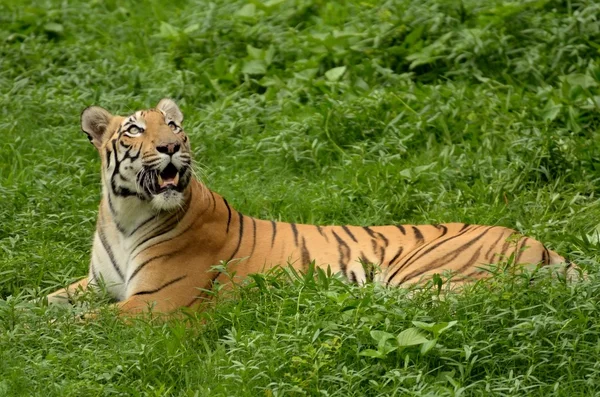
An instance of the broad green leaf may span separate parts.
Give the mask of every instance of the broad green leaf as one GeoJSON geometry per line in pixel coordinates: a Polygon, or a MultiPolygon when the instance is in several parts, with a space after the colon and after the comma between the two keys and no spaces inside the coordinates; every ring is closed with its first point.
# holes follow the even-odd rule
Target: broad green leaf
{"type": "Polygon", "coordinates": [[[263,5],[268,9],[274,8],[277,6],[283,3],[285,0],[268,0],[263,3],[263,5]]]}
{"type": "Polygon", "coordinates": [[[195,23],[191,25],[184,29],[184,33],[188,34],[192,33],[196,31],[200,28],[200,25],[197,23],[195,23]]]}
{"type": "Polygon", "coordinates": [[[59,35],[57,34],[61,34],[64,32],[64,28],[62,24],[51,22],[44,25],[44,30],[47,32],[53,33],[59,35]]]}
{"type": "Polygon", "coordinates": [[[383,331],[374,330],[370,332],[370,334],[375,341],[380,345],[384,345],[386,341],[391,339],[395,339],[395,337],[393,334],[383,331]]]}
{"type": "Polygon", "coordinates": [[[273,58],[275,54],[275,47],[272,45],[271,44],[265,52],[264,50],[264,54],[263,59],[265,61],[266,65],[270,65],[272,62],[273,58]]]}
{"type": "Polygon", "coordinates": [[[594,87],[598,86],[598,81],[597,83],[591,75],[585,74],[576,73],[574,74],[566,75],[559,77],[563,81],[567,81],[572,86],[580,86],[583,88],[587,88],[594,87]]]}
{"type": "Polygon", "coordinates": [[[428,323],[417,321],[412,321],[412,324],[416,326],[415,327],[428,331],[432,331],[436,324],[437,323],[428,323]]]}
{"type": "Polygon", "coordinates": [[[457,324],[456,320],[453,321],[438,323],[434,326],[432,332],[433,330],[434,335],[436,338],[444,332],[457,324]]]}
{"type": "Polygon", "coordinates": [[[371,349],[367,349],[362,351],[359,353],[360,356],[364,356],[376,358],[384,358],[385,356],[384,354],[378,351],[371,349]]]}
{"type": "Polygon", "coordinates": [[[325,72],[325,77],[330,81],[338,81],[343,75],[346,71],[346,66],[343,66],[339,67],[333,68],[325,72]]]}
{"type": "Polygon", "coordinates": [[[560,112],[562,108],[562,104],[556,104],[551,98],[547,103],[543,110],[541,111],[541,115],[544,120],[547,121],[552,121],[557,117],[560,112]]]}
{"type": "Polygon", "coordinates": [[[178,38],[179,36],[179,31],[173,26],[168,23],[163,21],[160,25],[159,32],[157,35],[158,37],[172,40],[178,38]]]}
{"type": "Polygon", "coordinates": [[[239,17],[246,18],[254,18],[256,14],[256,6],[253,4],[247,4],[235,12],[235,15],[239,17]]]}
{"type": "Polygon", "coordinates": [[[310,68],[298,72],[294,74],[294,78],[295,77],[302,80],[309,80],[314,78],[318,72],[318,68],[310,68]]]}
{"type": "Polygon", "coordinates": [[[264,61],[260,60],[252,60],[245,62],[245,63],[242,69],[242,72],[246,74],[256,75],[261,74],[265,74],[267,69],[265,64],[264,61]]]}
{"type": "Polygon", "coordinates": [[[245,47],[247,47],[247,52],[250,57],[256,60],[263,60],[264,56],[264,50],[254,47],[249,44],[245,47]]]}
{"type": "Polygon", "coordinates": [[[218,76],[224,76],[226,75],[228,71],[227,64],[227,59],[224,55],[220,54],[215,60],[214,65],[214,69],[218,76]]]}
{"type": "Polygon", "coordinates": [[[418,328],[410,328],[401,332],[396,338],[400,347],[405,347],[409,346],[418,345],[429,341],[421,332],[418,328]]]}
{"type": "Polygon", "coordinates": [[[435,347],[437,343],[437,339],[433,339],[422,344],[420,352],[423,355],[427,354],[429,351],[435,347]]]}

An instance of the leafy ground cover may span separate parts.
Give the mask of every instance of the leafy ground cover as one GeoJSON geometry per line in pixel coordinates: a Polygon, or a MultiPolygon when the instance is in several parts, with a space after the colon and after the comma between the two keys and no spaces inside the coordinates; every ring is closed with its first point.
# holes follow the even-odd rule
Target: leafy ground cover
{"type": "Polygon", "coordinates": [[[592,395],[600,392],[600,314],[597,277],[600,222],[600,22],[600,3],[593,1],[448,1],[200,0],[154,1],[4,1],[0,5],[0,395],[249,395],[592,395]],[[107,310],[95,322],[81,323],[75,318],[82,309],[60,310],[28,302],[85,273],[99,196],[99,160],[79,128],[79,113],[87,105],[100,104],[118,113],[151,106],[164,96],[175,98],[184,112],[199,171],[206,184],[247,215],[294,222],[336,224],[436,223],[458,221],[509,226],[540,240],[589,270],[589,280],[569,285],[542,278],[532,286],[526,278],[500,274],[490,282],[476,284],[459,294],[440,294],[436,287],[420,291],[348,286],[332,276],[307,277],[284,271],[258,276],[208,312],[186,320],[158,323],[143,319],[126,325],[107,310]]]}

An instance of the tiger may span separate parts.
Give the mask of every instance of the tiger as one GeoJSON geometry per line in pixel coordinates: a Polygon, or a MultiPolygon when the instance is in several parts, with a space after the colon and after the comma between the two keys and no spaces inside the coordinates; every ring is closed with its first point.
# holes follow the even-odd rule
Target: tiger
{"type": "Polygon", "coordinates": [[[171,313],[180,308],[197,308],[203,301],[210,300],[207,294],[216,283],[227,284],[232,279],[216,265],[225,263],[237,279],[287,264],[304,273],[312,265],[338,274],[348,282],[360,285],[376,283],[388,286],[405,286],[419,283],[445,271],[453,272],[453,284],[458,286],[490,275],[483,267],[512,258],[513,263],[537,267],[559,264],[566,273],[576,268],[570,262],[535,239],[524,236],[509,228],[461,223],[451,223],[424,225],[400,224],[381,226],[325,226],[280,222],[258,219],[240,213],[222,196],[212,191],[193,175],[190,141],[183,129],[183,113],[172,99],[164,98],[152,109],[137,111],[127,116],[113,115],[102,107],[90,106],[81,113],[81,128],[100,155],[102,190],[87,277],[47,296],[50,303],[70,303],[78,292],[103,285],[120,313],[139,313],[151,307],[154,312],[171,313]]]}

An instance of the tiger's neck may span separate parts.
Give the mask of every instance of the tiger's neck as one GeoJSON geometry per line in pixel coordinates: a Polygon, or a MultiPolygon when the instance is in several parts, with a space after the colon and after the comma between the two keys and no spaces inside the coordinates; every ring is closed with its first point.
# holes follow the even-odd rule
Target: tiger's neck
{"type": "MultiPolygon", "coordinates": [[[[114,227],[125,237],[130,237],[134,235],[141,229],[150,223],[157,224],[165,220],[174,216],[181,220],[184,217],[189,207],[192,196],[192,184],[188,187],[184,193],[184,201],[182,205],[171,211],[160,211],[153,207],[150,202],[135,195],[116,195],[109,186],[105,184],[102,195],[103,197],[100,207],[103,222],[108,222],[114,224],[114,227]]],[[[173,229],[177,226],[173,224],[173,229]]]]}

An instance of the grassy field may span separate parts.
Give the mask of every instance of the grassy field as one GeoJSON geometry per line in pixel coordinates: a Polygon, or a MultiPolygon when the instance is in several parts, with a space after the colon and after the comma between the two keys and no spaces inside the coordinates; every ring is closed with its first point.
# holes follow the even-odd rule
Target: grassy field
{"type": "Polygon", "coordinates": [[[107,396],[230,396],[536,395],[587,396],[600,394],[600,282],[597,276],[600,253],[600,2],[589,0],[482,1],[406,0],[239,0],[115,1],[0,1],[0,396],[107,396]],[[85,308],[57,309],[29,302],[85,274],[100,193],[99,158],[78,127],[81,109],[95,103],[118,113],[154,106],[162,96],[175,98],[186,116],[185,126],[204,182],[247,215],[299,223],[371,225],[395,223],[466,222],[509,226],[540,240],[588,270],[589,280],[571,285],[542,278],[531,286],[526,278],[503,274],[455,294],[440,294],[436,287],[414,292],[373,286],[355,287],[323,274],[315,278],[283,271],[256,278],[214,309],[184,321],[156,323],[144,319],[126,325],[105,309],[98,320],[84,324],[76,318],[85,308]]]}

